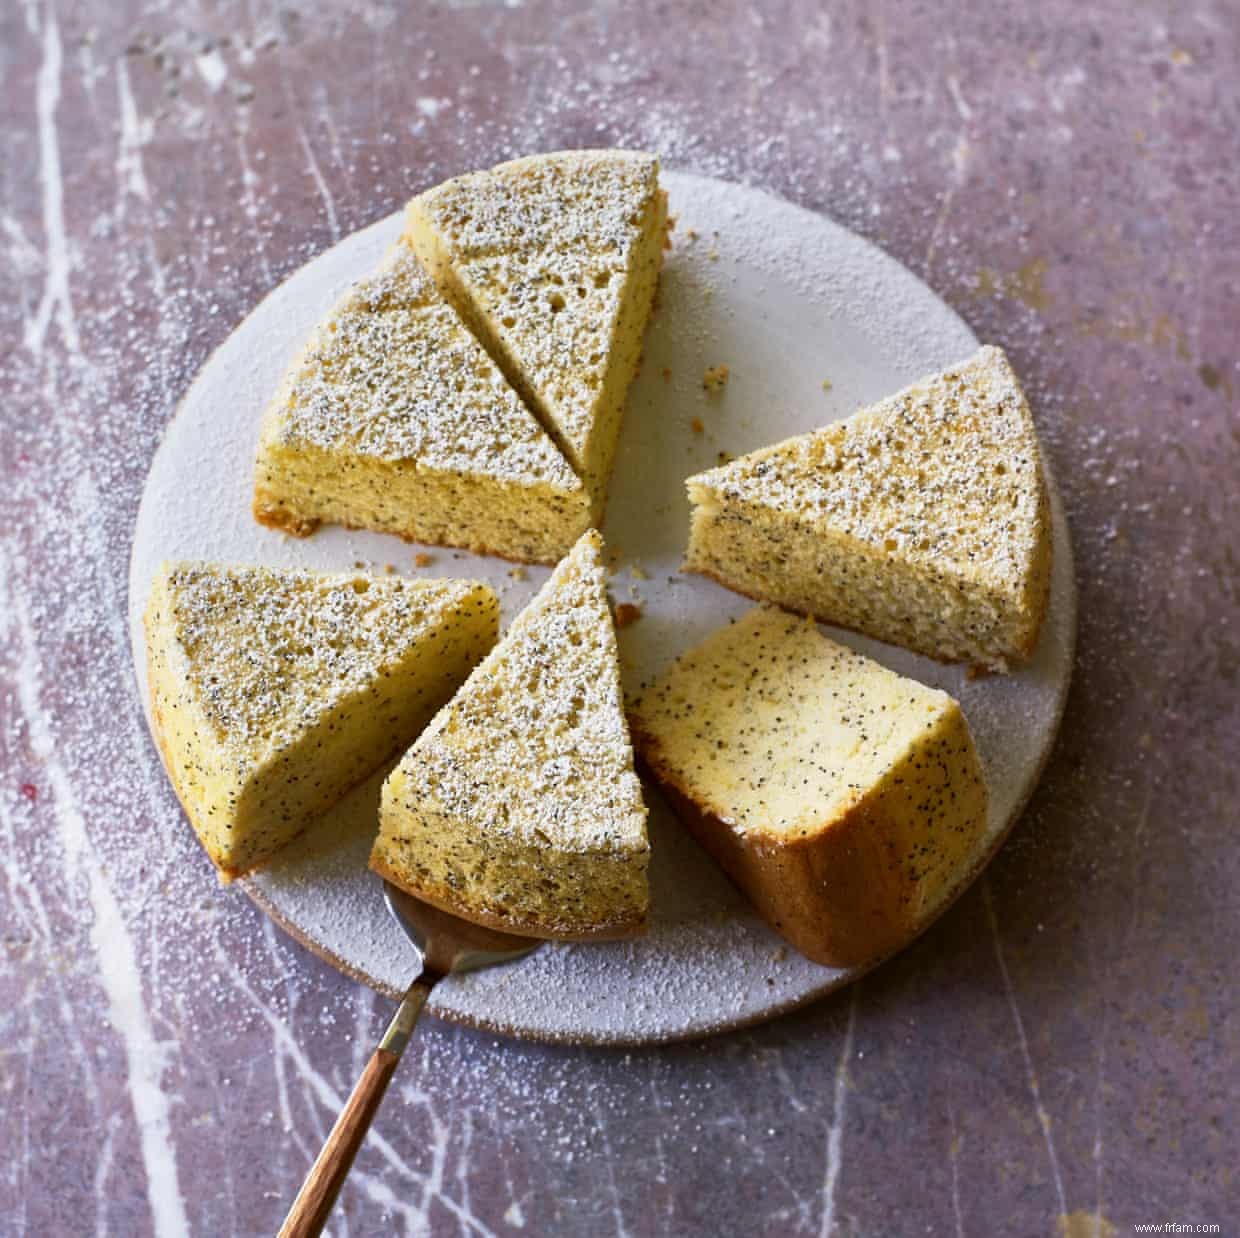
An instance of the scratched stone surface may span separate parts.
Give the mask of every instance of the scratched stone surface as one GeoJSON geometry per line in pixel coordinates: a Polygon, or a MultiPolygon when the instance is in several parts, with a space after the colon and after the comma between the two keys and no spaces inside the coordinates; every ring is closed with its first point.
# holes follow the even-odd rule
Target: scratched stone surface
{"type": "Polygon", "coordinates": [[[1226,0],[1179,4],[769,4],[499,4],[7,2],[0,13],[0,267],[3,271],[0,449],[0,1234],[270,1234],[386,1019],[386,1005],[285,939],[240,895],[221,892],[179,814],[143,725],[131,677],[124,621],[127,549],[144,476],[158,437],[198,366],[264,293],[308,258],[445,175],[527,151],[596,143],[652,146],[673,166],[755,183],[843,222],[902,260],[1012,357],[1027,380],[1073,523],[1082,607],[1078,662],[1062,738],[1025,818],[987,875],[923,941],[843,995],[764,1026],[690,1045],[623,1051],[535,1047],[432,1022],[420,1031],[332,1222],[331,1234],[1115,1235],[1145,1221],[1234,1224],[1240,1211],[1236,1020],[1240,472],[1240,161],[1240,12],[1226,0]]]}

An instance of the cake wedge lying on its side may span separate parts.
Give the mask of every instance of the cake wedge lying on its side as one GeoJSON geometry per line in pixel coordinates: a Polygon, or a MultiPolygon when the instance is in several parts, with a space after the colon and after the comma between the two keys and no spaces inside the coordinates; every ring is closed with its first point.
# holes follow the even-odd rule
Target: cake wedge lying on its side
{"type": "Polygon", "coordinates": [[[630,708],[634,745],[681,820],[776,930],[811,960],[843,968],[872,961],[907,942],[963,878],[987,820],[987,794],[977,756],[961,709],[949,695],[917,684],[825,638],[810,621],[769,607],[756,607],[736,623],[720,628],[644,689],[630,708]]]}
{"type": "Polygon", "coordinates": [[[292,366],[264,418],[256,467],[254,511],[259,522],[304,536],[324,522],[394,533],[408,540],[454,546],[528,562],[555,563],[590,525],[590,498],[577,475],[403,243],[398,243],[377,272],[354,286],[330,314],[292,366]]]}
{"type": "Polygon", "coordinates": [[[1001,349],[986,346],[972,357],[832,426],[762,449],[687,480],[694,511],[685,569],[707,575],[737,592],[937,658],[1002,671],[1034,654],[1047,603],[1052,550],[1049,504],[1037,436],[1024,394],[1001,349]]]}
{"type": "Polygon", "coordinates": [[[490,587],[468,581],[444,579],[423,581],[203,563],[165,563],[152,586],[144,619],[153,725],[170,778],[199,838],[226,881],[258,867],[414,737],[497,640],[498,602],[490,587]]]}
{"type": "Polygon", "coordinates": [[[591,494],[594,524],[600,523],[628,389],[639,362],[644,332],[654,301],[667,233],[666,196],[658,185],[659,160],[649,153],[621,150],[582,150],[533,155],[448,180],[409,202],[405,236],[454,305],[555,440],[591,494]]]}
{"type": "Polygon", "coordinates": [[[417,740],[385,782],[381,796],[380,832],[371,855],[371,868],[419,898],[470,921],[520,934],[565,939],[626,937],[643,930],[648,905],[646,816],[623,710],[615,634],[607,600],[599,534],[585,534],[487,658],[417,740]]]}

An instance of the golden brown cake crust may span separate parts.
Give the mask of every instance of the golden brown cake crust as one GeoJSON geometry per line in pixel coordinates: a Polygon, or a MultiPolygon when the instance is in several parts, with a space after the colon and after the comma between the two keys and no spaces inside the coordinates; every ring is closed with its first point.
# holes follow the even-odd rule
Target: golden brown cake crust
{"type": "Polygon", "coordinates": [[[368,866],[380,876],[416,898],[459,918],[491,929],[539,939],[566,941],[594,941],[623,940],[643,935],[647,928],[646,920],[620,920],[584,926],[512,918],[463,904],[453,899],[452,893],[447,887],[436,884],[416,883],[387,864],[381,855],[373,852],[368,866]]]}
{"type": "Polygon", "coordinates": [[[256,498],[253,504],[253,514],[257,522],[265,527],[299,538],[307,538],[317,531],[322,522],[317,519],[297,517],[283,509],[266,504],[256,498]]]}
{"type": "Polygon", "coordinates": [[[657,743],[630,715],[630,725],[640,766],[652,777],[692,836],[704,847],[765,920],[811,961],[834,967],[853,967],[872,962],[902,945],[917,927],[912,906],[913,885],[900,880],[901,865],[876,863],[874,848],[863,841],[883,831],[883,823],[864,798],[802,838],[775,837],[756,830],[738,832],[690,795],[660,762],[657,743]],[[830,905],[825,904],[821,891],[829,883],[832,894],[830,905]],[[875,898],[876,887],[884,893],[875,898]]]}
{"type": "MultiPolygon", "coordinates": [[[[392,530],[383,530],[387,535],[395,537],[407,544],[421,544],[432,545],[440,549],[456,549],[526,565],[553,565],[559,562],[559,557],[549,557],[541,559],[530,557],[519,557],[509,552],[498,550],[484,544],[469,544],[444,540],[426,541],[392,530]]],[[[253,508],[253,513],[257,522],[269,528],[299,538],[311,537],[321,526],[322,522],[316,519],[301,519],[290,514],[284,515],[255,501],[253,508]]],[[[364,526],[345,522],[334,522],[340,527],[359,532],[371,531],[364,526]]]]}

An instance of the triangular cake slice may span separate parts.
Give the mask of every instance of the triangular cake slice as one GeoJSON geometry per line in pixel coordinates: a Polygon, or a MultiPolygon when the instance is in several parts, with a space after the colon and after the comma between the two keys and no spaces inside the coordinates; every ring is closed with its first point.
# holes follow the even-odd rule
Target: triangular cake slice
{"type": "Polygon", "coordinates": [[[623,937],[643,930],[648,901],[646,815],[623,710],[615,632],[607,600],[599,534],[591,530],[577,544],[488,657],[418,739],[383,785],[379,833],[370,867],[419,898],[474,922],[531,936],[567,939],[623,937]]]}
{"type": "Polygon", "coordinates": [[[1025,396],[1002,350],[985,346],[973,357],[825,429],[765,448],[687,480],[693,513],[686,569],[708,575],[738,592],[949,662],[960,661],[998,671],[1033,654],[1048,600],[1051,558],[1051,523],[1039,444],[1025,396]]]}
{"type": "Polygon", "coordinates": [[[601,516],[627,392],[640,358],[643,334],[653,305],[667,232],[666,196],[658,186],[659,161],[653,154],[621,150],[584,150],[530,156],[450,180],[414,199],[408,206],[406,236],[448,296],[559,445],[595,499],[595,523],[601,516]]]}
{"type": "Polygon", "coordinates": [[[404,244],[399,242],[376,273],[353,287],[338,304],[291,367],[264,419],[256,469],[254,512],[259,521],[302,536],[326,522],[390,532],[410,540],[462,547],[528,562],[556,562],[590,524],[590,500],[578,477],[404,244]]]}
{"type": "Polygon", "coordinates": [[[727,872],[771,925],[814,961],[840,967],[864,964],[906,943],[940,909],[974,864],[987,819],[987,794],[975,749],[959,705],[947,694],[917,684],[824,637],[810,621],[770,607],[756,607],[735,623],[718,630],[643,689],[630,710],[635,746],[684,824],[727,872]]]}
{"type": "Polygon", "coordinates": [[[347,792],[410,742],[492,646],[498,635],[498,601],[488,586],[463,580],[425,580],[180,562],[164,564],[153,584],[145,615],[148,679],[155,732],[173,785],[206,850],[226,881],[262,864],[347,792]]]}

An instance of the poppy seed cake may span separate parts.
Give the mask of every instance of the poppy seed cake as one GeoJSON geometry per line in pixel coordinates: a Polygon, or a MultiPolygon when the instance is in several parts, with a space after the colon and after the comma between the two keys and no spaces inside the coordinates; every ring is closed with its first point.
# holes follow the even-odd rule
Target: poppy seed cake
{"type": "Polygon", "coordinates": [[[404,244],[399,242],[376,273],[352,287],[292,365],[264,419],[256,468],[254,511],[258,521],[297,535],[309,534],[323,521],[393,533],[410,540],[460,547],[529,562],[556,562],[590,524],[590,498],[575,473],[404,244]]]}
{"type": "Polygon", "coordinates": [[[563,451],[592,496],[594,523],[600,521],[627,392],[640,358],[643,334],[653,305],[667,234],[666,196],[658,186],[659,161],[655,155],[625,150],[585,150],[533,155],[452,179],[414,198],[407,209],[406,237],[452,302],[563,451]]]}
{"type": "Polygon", "coordinates": [[[1000,672],[1033,655],[1050,591],[1051,518],[1037,435],[1024,394],[1001,349],[986,346],[972,357],[832,426],[762,449],[687,480],[694,511],[685,569],[706,575],[739,592],[946,661],[962,661],[1000,672]]]}
{"type": "Polygon", "coordinates": [[[424,581],[200,563],[167,563],[155,579],[144,616],[153,724],[170,778],[198,836],[226,881],[260,865],[414,737],[496,641],[498,601],[488,586],[461,580],[424,581]]]}
{"type": "Polygon", "coordinates": [[[967,723],[954,699],[906,679],[822,636],[811,621],[764,605],[718,630],[643,689],[629,710],[635,747],[683,822],[776,930],[813,961],[841,967],[866,963],[903,944],[956,881],[986,823],[987,794],[967,723]]]}
{"type": "Polygon", "coordinates": [[[569,939],[623,937],[643,930],[648,902],[646,816],[623,710],[615,634],[608,605],[600,535],[591,530],[580,541],[448,705],[435,718],[383,784],[379,832],[370,867],[416,896],[468,920],[530,936],[569,939]]]}

